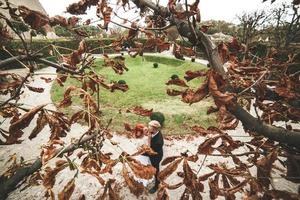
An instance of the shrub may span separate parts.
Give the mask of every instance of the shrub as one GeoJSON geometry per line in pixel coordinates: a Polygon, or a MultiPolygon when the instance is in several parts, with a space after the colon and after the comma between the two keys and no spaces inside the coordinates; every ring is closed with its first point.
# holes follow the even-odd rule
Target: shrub
{"type": "Polygon", "coordinates": [[[163,113],[159,112],[153,112],[150,116],[150,120],[154,120],[158,121],[161,125],[162,127],[164,124],[165,118],[163,113]]]}
{"type": "Polygon", "coordinates": [[[158,63],[153,63],[153,67],[156,68],[158,68],[158,63]]]}
{"type": "MultiPolygon", "coordinates": [[[[39,39],[33,40],[30,46],[33,52],[42,49],[43,47],[51,45],[51,44],[56,45],[62,47],[66,47],[70,49],[77,49],[80,42],[80,40],[70,39],[65,39],[59,38],[61,39],[39,39]]],[[[100,43],[104,43],[104,45],[108,45],[112,43],[114,39],[107,38],[109,39],[106,38],[102,39],[86,39],[87,46],[91,49],[95,48],[100,47],[100,43]]],[[[18,55],[18,52],[14,52],[14,50],[23,48],[22,43],[20,40],[14,40],[13,42],[7,41],[9,42],[3,42],[7,49],[13,53],[13,54],[18,55]]],[[[44,48],[40,53],[42,53],[46,56],[50,56],[49,54],[49,50],[48,48],[44,48]]],[[[98,48],[98,49],[93,52],[93,53],[97,54],[101,54],[103,53],[102,48],[98,48]]],[[[60,53],[65,54],[67,54],[71,52],[68,50],[63,49],[59,49],[60,53]]],[[[109,49],[105,49],[105,53],[113,53],[114,51],[109,49]]]]}
{"type": "Polygon", "coordinates": [[[164,64],[172,66],[179,66],[185,63],[184,62],[184,61],[172,58],[156,56],[157,55],[150,56],[152,55],[145,55],[144,57],[146,61],[151,62],[162,64],[164,64]]]}
{"type": "Polygon", "coordinates": [[[193,55],[191,58],[191,62],[195,62],[195,57],[193,55]]]}
{"type": "Polygon", "coordinates": [[[175,74],[174,73],[171,77],[172,80],[179,79],[179,76],[175,74]]]}
{"type": "Polygon", "coordinates": [[[120,80],[119,79],[118,84],[126,84],[126,81],[124,80],[120,80]]]}

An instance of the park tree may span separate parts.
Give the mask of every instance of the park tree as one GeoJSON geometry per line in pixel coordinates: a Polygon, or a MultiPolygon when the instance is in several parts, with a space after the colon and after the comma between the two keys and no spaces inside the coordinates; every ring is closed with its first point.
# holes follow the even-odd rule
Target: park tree
{"type": "MultiPolygon", "coordinates": [[[[130,26],[112,21],[113,7],[107,0],[82,0],[69,6],[66,11],[75,16],[68,18],[60,16],[50,17],[23,6],[14,7],[9,1],[0,1],[0,6],[10,12],[10,20],[0,13],[0,18],[7,24],[1,27],[0,38],[10,41],[8,27],[15,32],[23,44],[23,49],[15,49],[10,58],[0,61],[0,69],[20,61],[28,71],[24,76],[8,72],[0,72],[0,92],[6,99],[0,101],[0,115],[11,122],[8,129],[0,129],[1,136],[0,145],[14,145],[22,142],[24,129],[36,120],[36,126],[26,139],[34,139],[46,125],[50,127],[49,139],[42,149],[41,156],[31,164],[22,160],[19,164],[13,157],[13,164],[0,178],[0,196],[2,200],[25,178],[34,174],[31,180],[39,180],[45,188],[46,196],[52,199],[69,199],[77,186],[75,182],[78,173],[86,173],[96,178],[103,187],[99,199],[121,199],[116,189],[116,179],[104,177],[121,168],[120,176],[122,176],[131,193],[140,196],[144,189],[131,175],[149,180],[155,173],[155,169],[151,166],[143,164],[134,159],[134,155],[145,154],[156,154],[147,146],[142,146],[136,153],[129,153],[119,145],[110,140],[114,133],[109,129],[110,121],[106,124],[101,121],[101,107],[92,95],[101,89],[126,91],[130,88],[126,84],[110,83],[102,76],[93,70],[94,59],[91,50],[84,39],[87,35],[77,26],[79,20],[76,15],[84,14],[89,7],[97,6],[97,15],[102,21],[97,25],[106,31],[112,23],[129,30],[127,35],[118,38],[108,45],[101,44],[98,48],[109,48],[119,52],[125,42],[132,44],[128,51],[130,56],[142,56],[145,49],[156,48],[160,51],[168,50],[171,42],[166,40],[164,30],[175,26],[180,36],[189,42],[192,47],[204,47],[211,68],[207,71],[187,71],[184,80],[180,77],[168,81],[167,85],[175,85],[182,86],[182,90],[167,89],[167,93],[172,96],[181,96],[183,102],[190,104],[198,103],[207,96],[211,96],[215,104],[208,112],[218,112],[219,126],[206,129],[198,126],[193,128],[197,133],[197,137],[204,137],[204,142],[198,144],[198,151],[193,153],[183,148],[181,154],[165,158],[162,163],[163,168],[159,175],[160,183],[157,199],[169,199],[169,191],[183,189],[181,199],[201,199],[205,191],[209,191],[211,200],[221,197],[228,199],[299,199],[299,195],[274,187],[272,180],[272,172],[279,169],[285,173],[283,178],[299,183],[299,156],[300,132],[294,126],[300,119],[299,70],[291,71],[288,64],[297,62],[291,57],[288,61],[276,60],[277,51],[273,49],[267,56],[253,63],[251,57],[242,61],[236,57],[238,53],[245,50],[236,39],[217,47],[197,24],[201,21],[198,0],[190,4],[186,1],[179,6],[175,0],[169,0],[166,8],[149,0],[118,1],[127,10],[137,8],[141,16],[149,19],[145,27],[140,27],[133,21],[130,26]],[[57,75],[56,81],[62,86],[67,79],[75,79],[80,81],[80,86],[71,86],[67,88],[58,107],[68,107],[72,105],[72,97],[77,96],[81,98],[83,107],[69,119],[63,112],[50,109],[44,104],[29,108],[18,102],[24,88],[43,94],[43,88],[30,86],[30,79],[36,75],[35,62],[55,68],[57,75]],[[29,44],[14,27],[12,20],[29,25],[31,29],[37,30],[46,25],[60,25],[79,35],[82,40],[77,49],[72,50],[67,54],[57,54],[56,61],[49,61],[37,50],[31,49],[29,44]],[[79,139],[68,145],[64,145],[62,138],[69,134],[71,125],[80,120],[86,121],[88,129],[79,139]],[[78,171],[56,195],[53,191],[56,174],[67,169],[78,171]],[[241,142],[225,131],[237,128],[238,123],[242,123],[245,133],[250,140],[241,142]],[[121,152],[117,158],[113,158],[108,150],[103,148],[104,142],[109,142],[121,152]],[[204,78],[204,82],[195,90],[188,86],[188,81],[199,77],[204,78]],[[220,162],[207,165],[209,173],[202,173],[206,158],[221,157],[220,162]],[[148,37],[145,43],[138,42],[136,38],[139,33],[143,33],[148,37]],[[75,162],[71,153],[79,149],[81,153],[75,156],[83,158],[75,162]],[[175,184],[168,181],[169,176],[178,176],[179,182],[175,184]],[[57,159],[53,166],[48,165],[50,161],[57,159]],[[242,153],[235,153],[239,149],[244,149],[242,153]],[[199,163],[196,169],[194,163],[199,163]],[[281,126],[274,126],[280,122],[281,126]]],[[[254,16],[246,15],[240,18],[244,24],[243,41],[247,45],[266,17],[263,12],[256,12],[254,16]]],[[[126,73],[127,69],[123,56],[112,57],[104,54],[104,64],[119,74],[126,73]]],[[[173,51],[175,58],[183,59],[183,54],[192,55],[194,51],[173,41],[175,47],[173,51]]],[[[130,111],[142,115],[148,115],[152,112],[139,107],[130,111]]],[[[55,43],[45,47],[56,52],[55,43]]],[[[54,80],[42,79],[47,82],[54,80]]],[[[294,0],[295,5],[300,1],[294,0]]]]}
{"type": "Polygon", "coordinates": [[[237,16],[239,21],[239,25],[240,27],[238,33],[239,31],[239,37],[242,42],[246,45],[246,53],[248,50],[249,46],[255,39],[255,38],[260,32],[264,27],[263,27],[266,23],[268,21],[269,17],[266,12],[266,11],[263,10],[259,11],[258,10],[251,13],[244,13],[240,16],[237,16]]]}
{"type": "Polygon", "coordinates": [[[299,33],[300,27],[299,28],[300,21],[299,23],[300,18],[299,11],[299,6],[295,5],[291,5],[286,3],[284,3],[279,6],[271,10],[271,14],[270,18],[271,26],[269,29],[271,31],[270,34],[273,35],[274,41],[276,45],[277,48],[284,47],[288,47],[292,42],[296,42],[297,37],[299,37],[300,31],[299,33]]]}

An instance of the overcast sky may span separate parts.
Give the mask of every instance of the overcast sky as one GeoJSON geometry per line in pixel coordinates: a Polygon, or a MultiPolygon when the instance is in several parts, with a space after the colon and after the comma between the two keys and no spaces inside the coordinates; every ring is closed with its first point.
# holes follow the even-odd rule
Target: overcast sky
{"type": "MultiPolygon", "coordinates": [[[[208,20],[212,19],[217,20],[224,20],[230,22],[234,22],[236,19],[236,15],[240,14],[244,12],[250,12],[257,9],[267,9],[275,6],[282,2],[291,0],[277,0],[277,3],[272,5],[268,2],[262,4],[262,0],[200,0],[199,8],[201,12],[202,20],[208,20]]],[[[70,4],[79,0],[40,0],[40,1],[50,16],[59,15],[63,15],[66,7],[70,4]]],[[[88,16],[83,18],[94,18],[95,14],[95,10],[94,9],[88,12],[88,16]]],[[[160,0],[160,2],[165,3],[168,1],[166,0],[160,0]]]]}

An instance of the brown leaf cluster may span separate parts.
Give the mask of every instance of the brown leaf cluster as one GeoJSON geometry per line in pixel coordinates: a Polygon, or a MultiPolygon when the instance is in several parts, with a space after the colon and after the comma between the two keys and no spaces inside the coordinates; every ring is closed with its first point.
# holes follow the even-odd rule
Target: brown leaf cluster
{"type": "MultiPolygon", "coordinates": [[[[128,158],[128,162],[127,162],[133,173],[138,177],[144,179],[152,179],[156,172],[156,169],[151,165],[144,165],[140,162],[139,161],[132,158],[128,158]]],[[[153,151],[152,152],[153,154],[153,151]]]]}
{"type": "Polygon", "coordinates": [[[56,164],[55,168],[51,169],[53,168],[47,166],[45,169],[43,174],[42,175],[43,182],[43,186],[47,189],[51,190],[55,183],[56,179],[57,178],[55,178],[57,174],[68,166],[67,162],[65,161],[58,161],[60,162],[56,162],[56,164]]]}
{"type": "Polygon", "coordinates": [[[108,66],[112,67],[112,68],[115,72],[115,73],[119,74],[123,74],[123,73],[126,69],[126,71],[130,70],[125,66],[125,58],[122,56],[117,56],[111,59],[107,54],[104,54],[104,62],[103,66],[108,66]]]}
{"type": "Polygon", "coordinates": [[[74,191],[75,187],[75,180],[74,178],[70,180],[65,186],[62,191],[58,193],[58,199],[61,200],[69,200],[71,196],[74,191]]]}
{"type": "Polygon", "coordinates": [[[215,175],[214,178],[209,178],[209,182],[208,182],[210,190],[210,198],[213,199],[217,199],[218,197],[219,196],[223,196],[227,198],[225,199],[236,199],[235,194],[235,193],[240,192],[242,192],[247,183],[251,184],[249,179],[247,179],[248,175],[243,169],[235,168],[228,169],[225,165],[223,166],[211,164],[209,167],[215,172],[205,175],[206,179],[211,176],[215,175]],[[243,181],[239,181],[236,177],[243,177],[244,179],[243,181]],[[223,188],[220,187],[220,182],[223,183],[223,188]]]}
{"type": "Polygon", "coordinates": [[[79,64],[82,60],[82,55],[86,52],[88,48],[86,43],[83,39],[79,44],[78,48],[72,52],[73,53],[63,56],[62,62],[63,61],[65,67],[67,67],[73,70],[77,70],[77,64],[79,64]]]}
{"type": "MultiPolygon", "coordinates": [[[[166,179],[172,174],[174,173],[183,159],[184,158],[180,158],[178,159],[174,160],[176,161],[171,161],[172,163],[170,164],[165,168],[161,171],[159,173],[158,178],[160,181],[164,181],[166,179]]],[[[164,161],[164,164],[168,163],[166,162],[168,161],[164,161]]]]}
{"type": "Polygon", "coordinates": [[[135,107],[127,109],[126,113],[127,112],[130,112],[138,115],[145,116],[150,116],[152,114],[153,110],[154,109],[146,109],[140,106],[135,106],[135,107]]]}
{"type": "Polygon", "coordinates": [[[150,156],[157,155],[157,152],[153,151],[150,146],[143,144],[145,145],[143,145],[137,149],[139,150],[133,154],[132,155],[132,156],[141,155],[145,154],[150,156]]]}
{"type": "Polygon", "coordinates": [[[119,195],[112,186],[115,182],[115,179],[110,179],[106,182],[103,193],[102,194],[98,199],[99,200],[105,200],[107,196],[109,199],[110,200],[121,200],[120,196],[119,195]]]}
{"type": "Polygon", "coordinates": [[[183,87],[188,87],[188,86],[185,82],[185,81],[178,78],[174,79],[172,79],[167,82],[166,85],[175,85],[183,87]]]}
{"type": "Polygon", "coordinates": [[[106,0],[102,0],[104,1],[99,2],[97,8],[97,16],[98,16],[104,20],[104,24],[103,25],[101,24],[98,25],[100,28],[105,29],[107,30],[108,28],[108,24],[109,24],[111,20],[112,8],[109,6],[108,5],[106,0]]]}
{"type": "Polygon", "coordinates": [[[81,0],[76,3],[70,4],[67,8],[66,10],[71,14],[78,15],[82,14],[86,14],[86,10],[92,6],[96,6],[97,5],[99,1],[97,0],[81,0]]]}
{"type": "Polygon", "coordinates": [[[271,172],[273,164],[277,159],[278,155],[278,151],[276,149],[271,152],[265,157],[262,158],[256,162],[257,170],[257,175],[259,183],[261,183],[262,186],[268,189],[269,186],[271,182],[270,183],[271,176],[271,172]]]}
{"type": "Polygon", "coordinates": [[[144,185],[143,187],[142,183],[137,182],[132,176],[130,176],[127,168],[125,164],[123,164],[122,173],[123,176],[127,185],[129,188],[131,193],[132,193],[138,197],[142,194],[144,190],[144,185]]]}
{"type": "Polygon", "coordinates": [[[207,72],[202,70],[196,71],[191,71],[189,70],[185,72],[186,75],[184,76],[185,80],[190,81],[196,78],[206,76],[207,74],[207,72]]]}
{"type": "Polygon", "coordinates": [[[6,141],[5,142],[1,141],[1,143],[6,144],[14,144],[23,142],[19,139],[22,137],[23,133],[23,129],[29,126],[35,116],[38,112],[42,111],[45,105],[40,105],[30,110],[24,114],[20,117],[19,116],[18,111],[17,114],[15,110],[8,111],[10,110],[5,110],[10,112],[7,113],[9,118],[9,116],[13,116],[15,117],[11,120],[11,124],[9,128],[9,131],[1,131],[1,135],[5,138],[6,141]]]}
{"type": "MultiPolygon", "coordinates": [[[[206,139],[203,143],[199,145],[198,149],[198,153],[200,154],[204,154],[208,155],[211,154],[216,150],[224,154],[227,153],[229,153],[243,145],[242,144],[240,141],[233,140],[228,134],[222,133],[213,137],[206,139]],[[215,147],[212,146],[215,145],[220,138],[221,143],[219,146],[215,147]]],[[[211,133],[214,133],[212,130],[211,133]]]]}
{"type": "Polygon", "coordinates": [[[22,18],[24,19],[25,23],[29,24],[33,30],[34,29],[37,30],[41,28],[47,24],[49,24],[49,20],[48,16],[47,16],[42,13],[41,12],[32,10],[24,6],[19,6],[18,9],[22,18]]]}
{"type": "Polygon", "coordinates": [[[105,184],[105,180],[100,176],[101,168],[99,164],[99,162],[94,159],[87,157],[85,157],[82,162],[81,165],[81,172],[89,174],[93,176],[97,179],[100,184],[104,186],[105,184]]]}

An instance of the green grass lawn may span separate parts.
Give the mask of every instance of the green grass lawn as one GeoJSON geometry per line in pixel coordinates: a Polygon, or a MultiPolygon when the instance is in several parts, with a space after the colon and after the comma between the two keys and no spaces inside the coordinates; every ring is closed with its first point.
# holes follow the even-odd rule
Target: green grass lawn
{"type": "MultiPolygon", "coordinates": [[[[142,123],[146,123],[150,120],[146,117],[139,116],[131,113],[125,113],[128,108],[139,105],[143,107],[164,113],[166,118],[164,130],[164,134],[184,134],[193,133],[188,127],[195,125],[200,125],[204,127],[208,127],[216,124],[216,119],[215,115],[206,115],[207,108],[212,104],[212,99],[205,99],[197,104],[189,105],[181,102],[180,97],[171,97],[166,94],[166,89],[169,88],[183,89],[176,86],[169,86],[165,85],[172,75],[176,74],[182,79],[186,70],[194,70],[205,69],[206,67],[200,64],[187,61],[176,60],[171,58],[148,56],[133,58],[126,57],[126,65],[130,70],[122,75],[115,74],[111,68],[102,66],[103,60],[97,59],[95,63],[95,70],[109,80],[117,81],[120,80],[125,80],[129,87],[128,92],[117,91],[113,93],[101,88],[100,95],[100,109],[102,113],[103,124],[111,118],[113,119],[111,127],[113,130],[120,131],[124,130],[123,122],[131,124],[142,123]],[[154,62],[159,63],[158,68],[153,67],[154,62]]],[[[78,81],[68,78],[64,88],[59,86],[55,82],[51,90],[53,102],[57,103],[62,100],[64,89],[69,85],[81,85],[78,81]]],[[[201,83],[203,79],[196,79],[189,82],[190,87],[197,88],[201,83]]],[[[80,99],[73,98],[73,105],[79,105],[80,99]]],[[[73,108],[65,110],[71,115],[77,108],[73,108]]]]}

